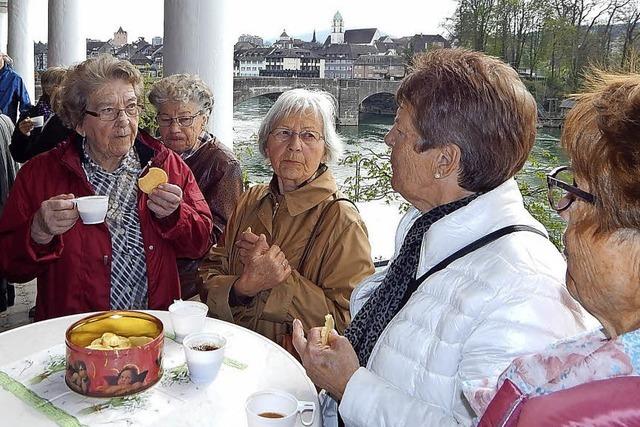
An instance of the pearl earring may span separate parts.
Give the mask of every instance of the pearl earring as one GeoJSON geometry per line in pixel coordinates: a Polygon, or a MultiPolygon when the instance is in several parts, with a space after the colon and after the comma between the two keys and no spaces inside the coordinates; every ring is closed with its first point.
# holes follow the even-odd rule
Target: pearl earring
{"type": "Polygon", "coordinates": [[[438,179],[442,178],[441,177],[440,173],[436,173],[434,176],[434,178],[438,179]]]}

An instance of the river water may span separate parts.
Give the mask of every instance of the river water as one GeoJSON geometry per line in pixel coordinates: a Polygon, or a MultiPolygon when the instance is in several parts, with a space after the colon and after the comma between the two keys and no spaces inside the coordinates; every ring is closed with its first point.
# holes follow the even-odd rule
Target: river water
{"type": "MultiPolygon", "coordinates": [[[[233,124],[234,136],[234,149],[240,160],[243,170],[246,170],[251,183],[267,182],[271,177],[273,172],[261,156],[257,149],[257,134],[261,121],[273,102],[265,97],[257,97],[246,101],[235,107],[233,124]]],[[[387,153],[387,148],[383,141],[384,136],[392,125],[393,117],[389,116],[365,115],[361,117],[360,126],[343,126],[338,128],[338,132],[345,142],[345,155],[358,152],[365,153],[367,148],[377,153],[387,153]]],[[[544,184],[540,176],[540,172],[555,166],[558,161],[563,159],[557,140],[559,132],[554,129],[545,129],[540,132],[530,160],[519,178],[524,179],[536,187],[544,184]]],[[[346,178],[355,174],[355,167],[351,165],[331,164],[331,169],[340,185],[346,178]]]]}
{"type": "MultiPolygon", "coordinates": [[[[265,97],[258,97],[245,101],[234,108],[234,150],[251,184],[268,182],[271,178],[272,171],[260,154],[257,148],[257,135],[260,124],[273,102],[265,97]]],[[[374,259],[387,259],[392,256],[395,229],[401,215],[401,200],[389,204],[382,201],[359,203],[360,212],[368,228],[374,259]]],[[[538,201],[547,189],[544,179],[544,172],[565,161],[558,144],[559,131],[554,129],[546,129],[539,131],[537,140],[529,160],[522,171],[516,178],[527,183],[533,190],[538,189],[538,201]]],[[[361,116],[360,125],[339,127],[338,132],[345,142],[345,155],[352,153],[368,153],[368,149],[380,154],[388,153],[388,149],[382,140],[392,125],[393,117],[385,116],[361,116]]],[[[337,180],[339,185],[343,185],[346,178],[355,176],[355,165],[331,164],[329,166],[337,180]]],[[[540,203],[543,213],[555,218],[555,213],[551,213],[544,203],[540,203]]],[[[559,241],[559,236],[555,235],[555,240],[559,241]]]]}

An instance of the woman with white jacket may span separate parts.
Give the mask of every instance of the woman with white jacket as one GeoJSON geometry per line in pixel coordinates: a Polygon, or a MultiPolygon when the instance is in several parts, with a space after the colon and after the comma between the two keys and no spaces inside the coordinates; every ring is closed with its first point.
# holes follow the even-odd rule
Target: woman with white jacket
{"type": "Polygon", "coordinates": [[[541,350],[550,343],[585,330],[591,321],[564,287],[565,263],[542,227],[524,208],[522,197],[513,176],[522,168],[535,141],[537,110],[535,101],[511,67],[487,55],[460,49],[441,49],[416,57],[414,71],[405,78],[397,94],[399,110],[385,141],[391,148],[392,187],[413,205],[400,222],[396,239],[396,252],[388,268],[364,281],[351,296],[352,322],[342,337],[333,331],[326,346],[321,344],[320,328],[313,328],[305,339],[300,323],[294,321],[294,344],[312,381],[328,393],[323,402],[324,426],[338,425],[331,403],[338,400],[341,422],[348,426],[429,426],[470,425],[491,399],[497,377],[516,356],[541,350]],[[470,406],[465,396],[474,395],[475,408],[470,406]]]}

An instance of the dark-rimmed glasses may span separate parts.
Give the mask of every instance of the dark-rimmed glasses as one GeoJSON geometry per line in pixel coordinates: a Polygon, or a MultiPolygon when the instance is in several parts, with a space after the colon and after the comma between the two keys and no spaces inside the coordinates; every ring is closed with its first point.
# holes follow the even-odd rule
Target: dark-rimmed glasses
{"type": "Polygon", "coordinates": [[[292,130],[287,128],[277,128],[273,130],[272,129],[271,134],[277,142],[281,143],[285,143],[290,141],[293,137],[297,135],[303,143],[308,144],[313,144],[318,142],[322,139],[324,139],[322,135],[318,132],[310,130],[302,130],[298,132],[292,130]]]}
{"type": "Polygon", "coordinates": [[[559,166],[546,174],[548,190],[548,200],[552,209],[557,212],[561,212],[565,210],[578,198],[592,204],[595,202],[595,196],[577,187],[573,173],[569,166],[559,166]]]}
{"type": "Polygon", "coordinates": [[[196,117],[204,112],[201,110],[190,116],[171,117],[158,115],[157,120],[159,127],[167,127],[171,126],[174,121],[181,127],[188,127],[192,125],[196,117]]]}
{"type": "Polygon", "coordinates": [[[96,117],[102,121],[114,121],[119,115],[122,110],[129,117],[136,117],[140,114],[140,109],[139,104],[133,103],[128,105],[124,108],[120,109],[113,107],[106,107],[94,112],[95,111],[85,110],[85,113],[90,115],[96,117]]]}

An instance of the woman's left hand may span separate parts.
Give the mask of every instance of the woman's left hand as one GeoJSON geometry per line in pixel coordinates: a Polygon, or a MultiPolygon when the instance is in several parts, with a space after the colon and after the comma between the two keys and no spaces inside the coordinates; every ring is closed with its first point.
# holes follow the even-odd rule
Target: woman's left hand
{"type": "Polygon", "coordinates": [[[181,188],[179,186],[172,184],[167,183],[158,185],[149,195],[147,205],[149,208],[155,215],[159,219],[164,218],[170,215],[179,207],[182,200],[183,193],[181,188]]]}
{"type": "Polygon", "coordinates": [[[307,374],[316,386],[323,388],[329,392],[331,396],[338,400],[342,399],[347,383],[360,366],[357,355],[347,338],[339,335],[333,329],[330,333],[328,345],[321,345],[321,327],[317,327],[310,330],[306,339],[301,322],[296,318],[293,323],[293,345],[301,357],[302,362],[307,374]]]}
{"type": "Polygon", "coordinates": [[[266,237],[262,234],[259,236],[251,232],[250,227],[248,229],[241,233],[239,238],[235,243],[235,245],[238,249],[240,260],[243,265],[247,265],[250,259],[263,254],[267,252],[270,247],[266,241],[266,237]]]}

